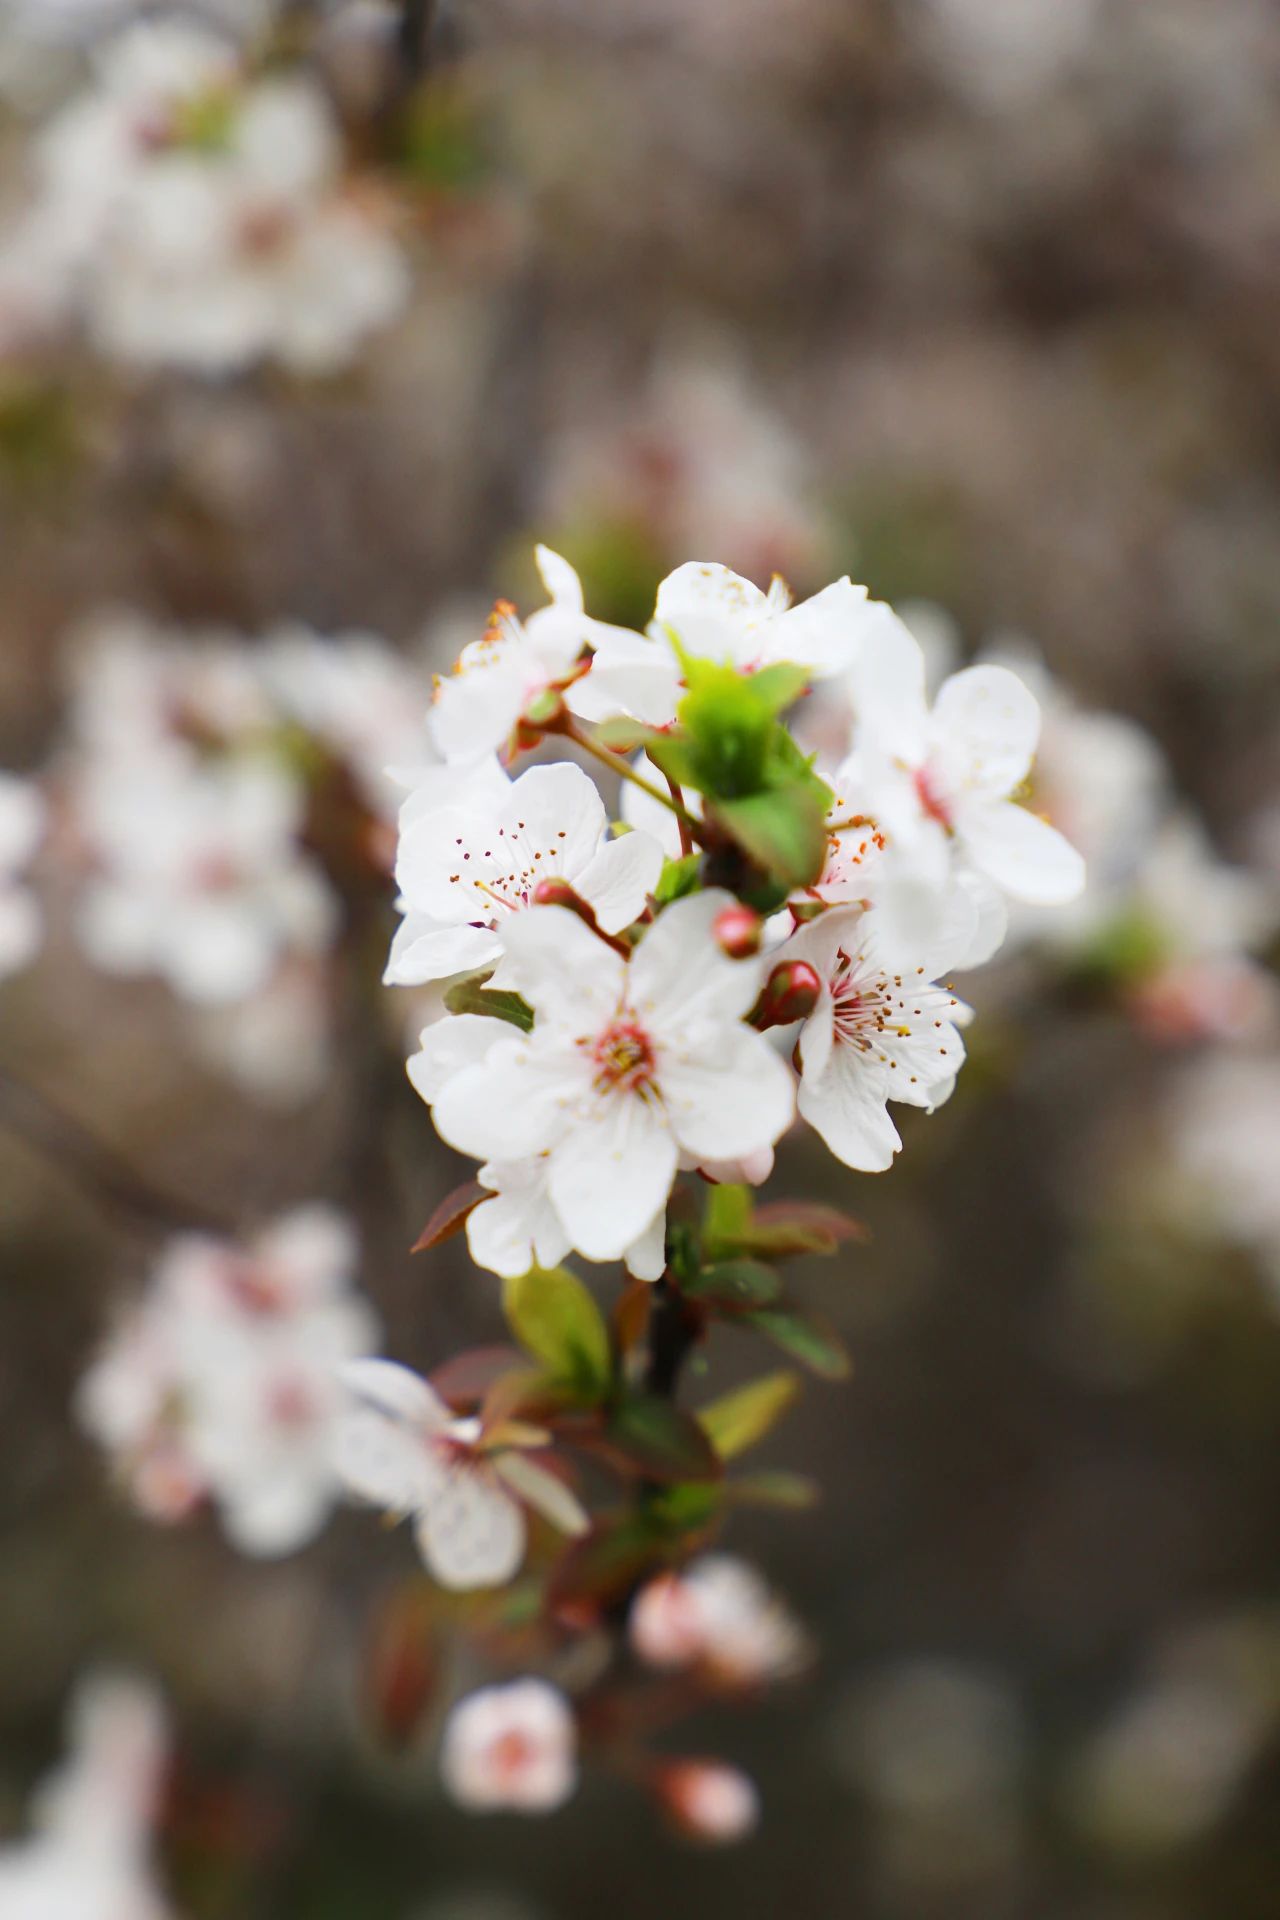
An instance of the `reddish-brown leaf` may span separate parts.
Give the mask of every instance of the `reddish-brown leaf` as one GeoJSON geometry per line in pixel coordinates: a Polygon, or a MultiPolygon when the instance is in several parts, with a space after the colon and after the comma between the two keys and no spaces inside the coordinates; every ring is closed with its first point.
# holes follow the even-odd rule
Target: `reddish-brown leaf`
{"type": "Polygon", "coordinates": [[[414,1253],[434,1248],[446,1242],[462,1231],[471,1212],[483,1201],[492,1197],[490,1190],[471,1180],[452,1191],[436,1207],[410,1251],[414,1253]]]}

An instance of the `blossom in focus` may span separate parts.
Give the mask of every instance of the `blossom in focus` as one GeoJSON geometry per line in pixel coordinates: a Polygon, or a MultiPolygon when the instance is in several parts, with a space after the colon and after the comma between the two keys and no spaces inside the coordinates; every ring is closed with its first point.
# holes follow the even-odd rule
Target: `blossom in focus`
{"type": "Polygon", "coordinates": [[[458,1016],[426,1029],[409,1071],[418,1092],[431,1104],[438,1132],[450,1144],[485,1161],[521,1160],[546,1153],[549,1198],[572,1245],[592,1260],[617,1259],[649,1229],[667,1200],[682,1151],[696,1163],[749,1156],[773,1145],[794,1116],[791,1074],[764,1038],[742,1023],[760,988],[761,962],[726,959],[711,939],[711,925],[730,897],[713,889],[668,907],[627,961],[601,942],[575,915],[559,907],[536,907],[508,924],[501,980],[535,1010],[535,1026],[527,1036],[481,1016],[458,1016]]]}
{"type": "Polygon", "coordinates": [[[742,1561],[728,1554],[705,1555],[680,1571],[664,1572],[648,1583],[635,1598],[629,1618],[629,1635],[634,1652],[650,1665],[666,1670],[699,1666],[723,1684],[748,1687],[786,1676],[803,1663],[807,1649],[802,1630],[758,1574],[742,1561]]]}
{"type": "Polygon", "coordinates": [[[1079,854],[1059,832],[1012,798],[1029,776],[1040,730],[1036,699],[1012,671],[992,665],[967,668],[945,680],[931,708],[926,698],[923,656],[917,642],[886,606],[871,609],[877,620],[850,674],[856,717],[854,755],[841,771],[859,811],[871,816],[902,849],[930,849],[936,860],[946,848],[1011,897],[1044,906],[1072,900],[1084,886],[1084,865],[1079,854]]]}
{"type": "Polygon", "coordinates": [[[797,1049],[801,1070],[798,1109],[844,1164],[863,1171],[884,1171],[902,1145],[887,1108],[891,1100],[932,1110],[948,1099],[965,1052],[957,1022],[968,1015],[948,989],[935,983],[934,972],[943,970],[937,952],[905,972],[883,953],[875,914],[842,908],[829,911],[802,927],[779,952],[784,959],[808,962],[823,985],[817,1006],[801,1028],[797,1049]]]}
{"type": "Polygon", "coordinates": [[[350,1224],[334,1210],[315,1203],[283,1216],[244,1246],[203,1234],[182,1234],[169,1243],[138,1308],[125,1318],[79,1386],[76,1408],[82,1424],[115,1458],[137,1503],[154,1518],[181,1519],[203,1496],[214,1500],[232,1543],[248,1554],[270,1556],[292,1552],[320,1530],[337,1496],[331,1449],[346,1400],[336,1373],[341,1364],[368,1352],[378,1337],[375,1316],[350,1286],[358,1249],[350,1224]]]}
{"type": "Polygon", "coordinates": [[[767,593],[724,566],[689,561],[662,581],[647,638],[616,630],[595,636],[591,671],[575,690],[575,710],[594,720],[625,713],[654,726],[672,722],[683,686],[679,653],[729,663],[746,673],[784,662],[808,669],[816,680],[850,670],[858,651],[866,591],[843,577],[806,602],[793,606],[787,586],[776,577],[767,593]]]}
{"type": "Polygon", "coordinates": [[[618,933],[638,917],[659,877],[664,857],[661,846],[643,831],[629,831],[611,840],[604,805],[592,780],[572,762],[531,768],[496,794],[478,794],[470,804],[441,805],[403,822],[396,873],[406,920],[394,944],[387,976],[394,983],[418,983],[492,965],[502,957],[505,931],[513,916],[528,908],[541,881],[564,880],[593,910],[598,924],[608,933],[618,933]]]}
{"type": "Polygon", "coordinates": [[[152,1689],[138,1680],[100,1674],[80,1683],[70,1714],[70,1755],[42,1784],[34,1800],[30,1838],[0,1846],[0,1920],[166,1920],[171,1911],[159,1885],[151,1859],[151,1838],[167,1755],[167,1733],[161,1704],[152,1689]]]}
{"type": "Polygon", "coordinates": [[[550,1813],[561,1806],[573,1795],[578,1778],[576,1730],[572,1711],[563,1694],[542,1680],[528,1678],[479,1690],[454,1705],[444,1728],[440,1766],[446,1789],[457,1804],[472,1811],[511,1810],[528,1814],[550,1813]]]}
{"type": "Polygon", "coordinates": [[[346,364],[365,335],[394,318],[408,295],[407,270],[398,247],[373,209],[344,190],[338,122],[317,83],[302,76],[249,78],[229,40],[199,24],[170,20],[132,26],[102,50],[92,86],[54,118],[36,145],[33,204],[0,259],[7,304],[82,316],[97,347],[122,361],[220,375],[271,357],[300,373],[328,373],[346,364]]]}
{"type": "Polygon", "coordinates": [[[45,806],[34,784],[6,772],[0,772],[0,979],[20,970],[35,956],[43,936],[43,918],[37,898],[24,881],[24,873],[45,832],[45,806]]]}
{"type": "Polygon", "coordinates": [[[588,645],[613,632],[586,615],[581,584],[570,564],[545,546],[538,546],[535,559],[550,602],[521,621],[509,603],[498,602],[483,635],[465,646],[450,673],[437,678],[428,722],[434,744],[447,763],[470,763],[489,753],[509,754],[521,719],[537,696],[563,692],[579,674],[582,654],[588,645]]]}
{"type": "Polygon", "coordinates": [[[346,1490],[392,1515],[411,1518],[419,1550],[429,1571],[442,1586],[459,1591],[505,1584],[522,1565],[526,1544],[525,1505],[532,1507],[561,1531],[573,1535],[586,1531],[587,1519],[573,1494],[554,1474],[512,1446],[486,1451],[479,1420],[455,1416],[425,1380],[406,1368],[379,1359],[352,1363],[341,1370],[349,1402],[336,1435],[334,1460],[346,1490]]]}

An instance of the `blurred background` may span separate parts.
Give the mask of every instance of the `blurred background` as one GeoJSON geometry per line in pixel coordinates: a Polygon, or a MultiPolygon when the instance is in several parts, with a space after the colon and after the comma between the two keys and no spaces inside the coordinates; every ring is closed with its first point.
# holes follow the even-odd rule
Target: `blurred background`
{"type": "MultiPolygon", "coordinates": [[[[48,130],[103,86],[101,61],[138,9],[112,0],[0,0],[0,765],[33,783],[32,866],[2,884],[39,900],[41,946],[0,987],[1,1831],[11,1835],[57,1754],[76,1677],[105,1663],[163,1686],[176,1760],[158,1847],[175,1910],[194,1920],[569,1920],[845,1912],[872,1920],[1273,1920],[1280,1877],[1280,1077],[1273,984],[1280,857],[1280,20],[1269,0],[501,0],[204,9],[246,70],[304,77],[331,146],[298,190],[346,219],[254,332],[249,294],[211,337],[213,291],[133,236],[87,244],[48,130]],[[783,1152],[776,1190],[836,1200],[869,1222],[871,1241],[795,1277],[851,1347],[853,1380],[815,1384],[761,1457],[821,1482],[816,1510],[737,1518],[731,1542],[762,1565],[822,1646],[809,1675],[695,1731],[759,1781],[765,1821],[739,1853],[706,1853],[667,1838],[637,1795],[597,1778],[552,1822],[476,1821],[441,1799],[424,1737],[390,1750],[370,1640],[413,1550],[348,1513],[288,1558],[243,1558],[207,1511],[168,1528],[137,1514],[74,1408],[78,1384],[174,1229],[207,1219],[243,1231],[313,1198],[350,1212],[387,1352],[420,1367],[500,1333],[495,1284],[452,1247],[412,1259],[406,1249],[460,1170],[402,1077],[420,1006],[379,982],[391,926],[389,763],[413,763],[430,685],[500,595],[536,606],[535,539],[579,566],[594,613],[643,625],[659,578],[690,556],[811,591],[844,570],[901,608],[941,670],[986,652],[1032,659],[1046,706],[1046,804],[1089,855],[1097,894],[1053,941],[1031,925],[975,984],[972,1058],[948,1107],[913,1126],[892,1174],[861,1178],[798,1144],[783,1152]],[[114,802],[163,737],[224,745],[268,739],[293,798],[252,833],[264,889],[292,877],[241,985],[193,980],[173,927],[211,871],[145,877],[155,925],[125,935],[103,889],[126,884],[128,823],[171,816],[163,777],[114,802]],[[307,322],[341,288],[353,297],[318,344],[307,322]]],[[[699,1389],[750,1370],[728,1344],[699,1389]]]]}

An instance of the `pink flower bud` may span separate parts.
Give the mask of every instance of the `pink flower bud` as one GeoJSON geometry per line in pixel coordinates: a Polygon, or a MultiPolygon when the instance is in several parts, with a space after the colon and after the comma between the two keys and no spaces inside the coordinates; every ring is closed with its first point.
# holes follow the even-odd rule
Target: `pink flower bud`
{"type": "Polygon", "coordinates": [[[536,906],[545,905],[559,906],[574,913],[591,927],[595,927],[595,913],[586,901],[562,878],[551,877],[539,881],[533,889],[530,903],[536,906]]]}
{"type": "Polygon", "coordinates": [[[775,1026],[789,1025],[812,1014],[822,990],[822,982],[815,968],[805,961],[796,960],[779,964],[771,972],[754,1010],[749,1017],[753,1026],[762,1031],[775,1026]]]}
{"type": "Polygon", "coordinates": [[[730,958],[747,958],[759,952],[761,939],[762,923],[759,915],[746,905],[736,904],[726,908],[717,915],[712,925],[713,936],[723,952],[730,958]]]}
{"type": "Polygon", "coordinates": [[[680,1828],[692,1838],[711,1844],[731,1844],[748,1836],[758,1825],[760,1813],[759,1795],[753,1782],[742,1772],[717,1760],[679,1760],[660,1767],[653,1783],[664,1806],[680,1828]]]}

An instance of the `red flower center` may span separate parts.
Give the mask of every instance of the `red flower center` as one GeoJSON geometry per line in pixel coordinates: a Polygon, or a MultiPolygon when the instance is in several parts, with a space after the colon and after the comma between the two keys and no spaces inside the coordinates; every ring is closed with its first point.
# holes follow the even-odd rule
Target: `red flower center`
{"type": "Polygon", "coordinates": [[[644,1029],[633,1019],[621,1018],[610,1024],[590,1045],[595,1071],[595,1085],[602,1091],[618,1089],[630,1092],[641,1091],[652,1083],[656,1065],[652,1044],[644,1029]]]}

